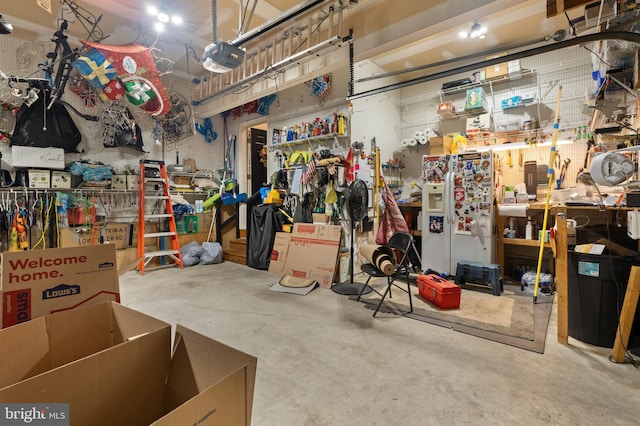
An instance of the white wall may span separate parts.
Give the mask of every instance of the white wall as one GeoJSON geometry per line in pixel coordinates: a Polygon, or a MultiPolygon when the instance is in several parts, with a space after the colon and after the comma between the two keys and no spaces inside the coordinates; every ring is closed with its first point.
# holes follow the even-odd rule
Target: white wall
{"type": "MultiPolygon", "coordinates": [[[[484,85],[484,89],[488,96],[489,109],[493,111],[494,127],[509,121],[517,121],[520,125],[526,120],[532,118],[538,119],[541,129],[537,139],[551,141],[554,112],[561,84],[563,89],[560,98],[560,124],[559,139],[574,140],[576,127],[588,125],[593,112],[583,106],[589,101],[587,95],[593,87],[590,72],[591,61],[586,50],[581,48],[569,48],[539,56],[521,59],[521,68],[535,72],[517,79],[484,85]],[[530,91],[535,92],[536,100],[530,105],[502,111],[501,100],[530,91]]],[[[354,121],[354,137],[366,137],[375,136],[382,151],[382,163],[392,156],[402,159],[406,166],[402,174],[404,182],[403,197],[409,197],[412,180],[419,184],[421,176],[421,156],[430,153],[427,146],[409,149],[401,147],[400,140],[409,137],[417,130],[432,128],[440,134],[465,131],[467,118],[456,120],[444,120],[437,115],[437,105],[441,102],[452,101],[458,110],[464,108],[465,90],[453,96],[442,94],[442,83],[472,76],[470,73],[422,83],[354,101],[354,116],[360,113],[364,119],[354,121]]],[[[535,160],[539,164],[549,164],[550,150],[548,146],[515,150],[511,153],[513,165],[507,165],[507,150],[498,153],[503,169],[504,184],[514,184],[523,181],[523,168],[518,162],[518,156],[522,154],[522,163],[535,160]]],[[[576,187],[575,181],[586,152],[586,139],[557,147],[563,161],[566,157],[572,159],[565,182],[565,187],[576,187]]],[[[507,139],[494,139],[481,142],[489,144],[522,140],[521,135],[507,139]]],[[[373,88],[389,84],[381,81],[368,82],[373,88]]],[[[356,93],[363,91],[365,87],[357,86],[356,93]]],[[[359,63],[356,69],[360,69],[363,63],[359,63]]]]}

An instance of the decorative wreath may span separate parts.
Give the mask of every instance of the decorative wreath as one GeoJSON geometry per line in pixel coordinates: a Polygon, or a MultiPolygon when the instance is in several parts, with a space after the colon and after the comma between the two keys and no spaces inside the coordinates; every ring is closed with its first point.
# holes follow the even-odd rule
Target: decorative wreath
{"type": "Polygon", "coordinates": [[[324,101],[331,91],[332,87],[332,74],[328,73],[317,77],[304,83],[307,87],[311,88],[311,95],[319,98],[324,101]]]}

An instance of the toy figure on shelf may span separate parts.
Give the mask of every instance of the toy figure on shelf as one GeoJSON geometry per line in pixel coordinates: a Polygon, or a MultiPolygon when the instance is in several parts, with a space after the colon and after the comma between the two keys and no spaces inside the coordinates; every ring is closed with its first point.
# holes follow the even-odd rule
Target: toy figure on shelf
{"type": "Polygon", "coordinates": [[[316,117],[313,123],[313,136],[317,136],[321,135],[322,131],[322,126],[321,119],[318,117],[316,117]]]}

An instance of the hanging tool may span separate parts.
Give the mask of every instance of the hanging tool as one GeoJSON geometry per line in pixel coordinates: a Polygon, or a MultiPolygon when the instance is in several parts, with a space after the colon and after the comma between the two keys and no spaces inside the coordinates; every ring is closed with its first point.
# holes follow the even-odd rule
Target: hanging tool
{"type": "Polygon", "coordinates": [[[590,137],[587,142],[587,147],[584,159],[583,165],[579,170],[576,176],[576,183],[578,183],[578,179],[580,175],[583,171],[588,170],[588,163],[591,153],[591,149],[595,146],[595,142],[590,132],[590,137]]]}
{"type": "Polygon", "coordinates": [[[507,153],[507,164],[509,167],[513,167],[513,163],[512,154],[511,150],[508,150],[507,153]]]}
{"type": "Polygon", "coordinates": [[[564,182],[565,176],[566,178],[566,174],[569,164],[571,163],[571,159],[569,158],[565,158],[564,162],[561,167],[560,171],[560,175],[559,179],[561,183],[564,182]]]}
{"type": "Polygon", "coordinates": [[[518,151],[518,164],[519,168],[522,168],[523,166],[523,151],[524,150],[520,149],[518,151]]]}
{"type": "MultiPolygon", "coordinates": [[[[550,167],[555,163],[557,152],[556,150],[559,130],[559,113],[562,90],[562,86],[559,86],[556,105],[553,129],[552,145],[550,149],[549,170],[548,168],[547,175],[548,179],[543,222],[542,229],[543,234],[546,232],[547,228],[549,212],[550,199],[553,183],[553,169],[550,167]]],[[[533,304],[537,303],[537,299],[539,288],[541,271],[543,259],[545,243],[545,238],[540,238],[539,251],[533,300],[533,304]]]]}

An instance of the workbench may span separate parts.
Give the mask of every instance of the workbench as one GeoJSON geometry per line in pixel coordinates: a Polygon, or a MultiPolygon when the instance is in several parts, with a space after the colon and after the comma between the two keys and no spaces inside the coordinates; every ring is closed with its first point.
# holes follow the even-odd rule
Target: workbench
{"type": "MultiPolygon", "coordinates": [[[[557,298],[558,320],[558,329],[557,334],[559,342],[568,344],[568,255],[567,230],[567,218],[572,218],[582,216],[589,218],[589,225],[608,223],[615,226],[626,227],[626,211],[636,209],[626,207],[608,206],[603,208],[599,206],[568,206],[555,202],[550,205],[548,218],[547,229],[556,225],[556,231],[555,238],[543,243],[545,250],[549,248],[550,252],[545,254],[554,272],[557,298]]],[[[531,247],[540,249],[540,240],[527,240],[520,238],[504,238],[503,231],[508,220],[508,216],[502,216],[496,213],[497,241],[497,261],[506,275],[505,266],[506,251],[514,247],[531,247]]],[[[528,210],[531,214],[544,213],[545,203],[530,203],[528,210]]],[[[579,226],[584,224],[578,222],[579,226]]]]}

